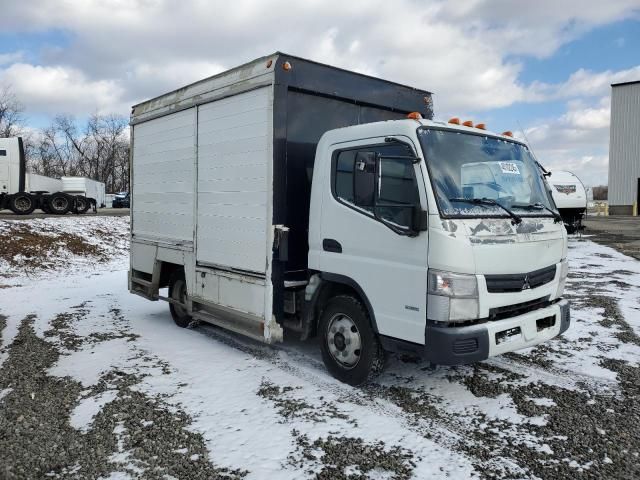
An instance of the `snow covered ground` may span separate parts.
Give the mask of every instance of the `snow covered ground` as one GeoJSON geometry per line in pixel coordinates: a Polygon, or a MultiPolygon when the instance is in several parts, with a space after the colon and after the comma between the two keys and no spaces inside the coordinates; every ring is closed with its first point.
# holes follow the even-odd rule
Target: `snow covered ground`
{"type": "MultiPolygon", "coordinates": [[[[570,277],[566,291],[572,302],[572,326],[563,337],[537,347],[470,366],[437,368],[392,357],[384,374],[374,384],[358,389],[339,383],[326,373],[314,342],[302,343],[293,339],[271,348],[207,325],[185,330],[174,326],[166,303],[146,301],[127,292],[127,251],[117,243],[129,219],[94,217],[81,224],[59,224],[63,219],[30,222],[30,228],[73,232],[101,250],[95,257],[52,253],[45,269],[26,271],[22,265],[5,261],[0,280],[0,466],[0,476],[23,479],[22,472],[65,478],[212,478],[283,479],[316,478],[637,478],[640,474],[640,380],[640,262],[583,238],[570,241],[570,277]],[[97,228],[113,233],[109,238],[95,234],[97,228]]],[[[12,227],[0,223],[0,233],[12,227]]]]}

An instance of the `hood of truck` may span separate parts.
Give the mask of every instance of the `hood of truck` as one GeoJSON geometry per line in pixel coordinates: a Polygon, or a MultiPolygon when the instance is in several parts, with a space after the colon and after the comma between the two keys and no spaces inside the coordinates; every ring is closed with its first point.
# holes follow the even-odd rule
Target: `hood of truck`
{"type": "Polygon", "coordinates": [[[523,217],[523,221],[518,225],[512,225],[510,218],[443,219],[438,215],[429,215],[429,267],[459,273],[482,274],[495,274],[526,273],[558,263],[567,255],[567,238],[563,223],[555,223],[552,218],[523,217]]]}

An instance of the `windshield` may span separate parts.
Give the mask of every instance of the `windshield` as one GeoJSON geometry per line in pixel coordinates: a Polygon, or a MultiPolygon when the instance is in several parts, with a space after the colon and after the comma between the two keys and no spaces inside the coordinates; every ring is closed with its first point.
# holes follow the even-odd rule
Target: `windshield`
{"type": "Polygon", "coordinates": [[[547,209],[556,209],[551,202],[540,172],[527,147],[517,143],[489,136],[470,134],[453,131],[424,128],[419,128],[418,134],[428,167],[439,209],[442,215],[447,217],[490,216],[507,216],[505,209],[516,211],[520,216],[549,216],[553,215],[547,209]],[[473,202],[474,198],[490,200],[486,202],[473,202]],[[500,205],[490,205],[494,202],[500,205]]]}

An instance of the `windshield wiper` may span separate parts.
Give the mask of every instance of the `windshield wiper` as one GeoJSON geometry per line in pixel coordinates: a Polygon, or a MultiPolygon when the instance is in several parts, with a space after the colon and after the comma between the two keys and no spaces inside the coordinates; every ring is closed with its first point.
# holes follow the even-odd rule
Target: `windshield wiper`
{"type": "Polygon", "coordinates": [[[448,199],[450,202],[454,202],[467,203],[477,205],[487,205],[496,206],[500,208],[506,212],[512,219],[512,224],[517,225],[522,222],[522,218],[511,210],[492,199],[484,198],[450,198],[448,199]]]}
{"type": "Polygon", "coordinates": [[[524,205],[516,204],[512,205],[513,207],[527,209],[531,210],[532,209],[542,209],[547,211],[552,214],[554,219],[554,223],[559,223],[563,221],[561,215],[554,211],[548,207],[541,203],[537,203],[533,204],[524,205]]]}

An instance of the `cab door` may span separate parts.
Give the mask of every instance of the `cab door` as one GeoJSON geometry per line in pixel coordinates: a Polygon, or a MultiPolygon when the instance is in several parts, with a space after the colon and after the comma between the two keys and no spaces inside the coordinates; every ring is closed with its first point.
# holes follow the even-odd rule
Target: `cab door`
{"type": "Polygon", "coordinates": [[[9,193],[10,186],[9,169],[10,160],[9,153],[10,155],[10,150],[0,145],[0,193],[9,193]]]}
{"type": "Polygon", "coordinates": [[[322,204],[321,229],[322,251],[319,256],[321,271],[340,275],[357,284],[371,306],[375,317],[375,326],[379,334],[424,345],[425,336],[427,277],[427,231],[411,231],[412,220],[411,205],[427,211],[425,186],[419,164],[410,159],[416,156],[415,146],[407,137],[400,137],[391,142],[383,137],[338,144],[330,147],[331,163],[330,187],[332,195],[326,195],[322,204]],[[380,207],[374,208],[363,195],[360,187],[354,187],[360,177],[354,173],[356,168],[368,168],[365,163],[375,158],[376,192],[371,192],[380,207]]]}

